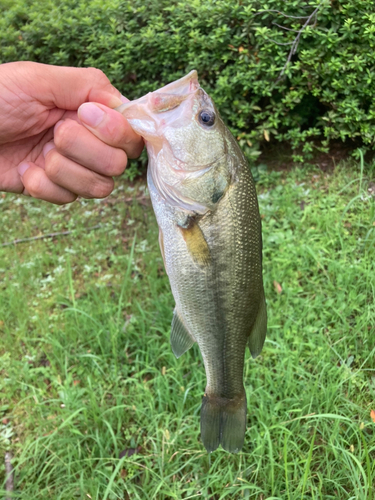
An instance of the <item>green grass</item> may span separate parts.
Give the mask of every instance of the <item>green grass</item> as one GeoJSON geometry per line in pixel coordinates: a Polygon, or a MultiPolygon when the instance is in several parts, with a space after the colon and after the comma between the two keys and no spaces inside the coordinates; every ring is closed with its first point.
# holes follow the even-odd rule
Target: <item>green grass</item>
{"type": "MultiPolygon", "coordinates": [[[[264,237],[264,276],[269,315],[268,337],[262,353],[255,361],[247,357],[245,374],[248,402],[248,426],[244,451],[235,456],[219,450],[208,456],[200,442],[199,411],[205,384],[204,370],[197,345],[177,361],[171,351],[168,337],[174,304],[157,244],[157,226],[142,183],[131,186],[121,179],[113,196],[103,201],[80,201],[65,207],[55,207],[33,200],[0,194],[1,242],[72,229],[72,234],[0,248],[0,463],[9,448],[14,454],[17,500],[51,499],[62,500],[83,499],[187,499],[191,498],[276,500],[331,499],[375,500],[375,426],[369,414],[375,405],[375,202],[368,189],[373,172],[356,164],[341,165],[329,174],[311,168],[262,174],[258,186],[264,237]]],[[[5,470],[0,464],[0,497],[5,470]]]]}

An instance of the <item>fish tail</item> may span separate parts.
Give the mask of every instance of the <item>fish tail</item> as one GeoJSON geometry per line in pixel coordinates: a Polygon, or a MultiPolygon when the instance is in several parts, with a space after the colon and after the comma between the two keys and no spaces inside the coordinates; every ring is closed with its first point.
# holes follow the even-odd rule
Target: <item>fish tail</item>
{"type": "Polygon", "coordinates": [[[204,446],[209,453],[215,450],[221,444],[224,450],[233,453],[238,453],[243,446],[246,428],[246,415],[247,405],[245,392],[243,389],[243,394],[231,399],[218,396],[205,394],[202,401],[201,416],[201,435],[204,446]]]}

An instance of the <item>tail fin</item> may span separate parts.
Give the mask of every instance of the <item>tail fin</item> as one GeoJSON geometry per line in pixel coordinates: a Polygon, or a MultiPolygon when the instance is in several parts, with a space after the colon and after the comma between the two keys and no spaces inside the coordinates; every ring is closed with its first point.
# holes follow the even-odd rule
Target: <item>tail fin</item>
{"type": "Polygon", "coordinates": [[[241,396],[231,399],[229,399],[213,395],[203,397],[201,412],[201,435],[204,446],[209,453],[215,450],[221,444],[226,451],[233,453],[239,452],[243,445],[246,428],[246,412],[247,406],[245,390],[241,396]]]}

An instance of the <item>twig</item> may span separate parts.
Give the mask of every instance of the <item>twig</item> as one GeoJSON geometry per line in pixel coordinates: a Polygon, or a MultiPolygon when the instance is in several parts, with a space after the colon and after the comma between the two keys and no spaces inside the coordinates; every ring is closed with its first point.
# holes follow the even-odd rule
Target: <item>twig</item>
{"type": "Polygon", "coordinates": [[[288,28],[279,24],[275,22],[272,23],[272,24],[280,28],[288,31],[292,31],[298,33],[299,33],[300,30],[299,30],[288,28]]]}
{"type": "MultiPolygon", "coordinates": [[[[20,239],[17,239],[13,241],[0,244],[0,248],[3,247],[14,245],[27,242],[34,241],[42,239],[51,238],[72,234],[76,230],[71,230],[67,231],[50,233],[38,236],[20,239]]],[[[112,200],[107,198],[101,201],[108,203],[114,203],[123,202],[128,203],[134,201],[138,201],[142,204],[145,204],[145,200],[150,201],[149,196],[141,195],[143,196],[125,198],[123,199],[116,199],[112,200]]],[[[89,231],[97,229],[103,226],[102,224],[98,224],[88,228],[83,229],[83,231],[89,231]]]]}
{"type": "Polygon", "coordinates": [[[150,197],[145,195],[143,195],[136,197],[132,197],[120,199],[118,198],[108,199],[104,200],[106,203],[111,204],[115,204],[120,202],[127,203],[135,201],[139,201],[143,205],[145,201],[150,202],[150,197]]]}
{"type": "MultiPolygon", "coordinates": [[[[298,33],[293,42],[287,60],[276,81],[276,83],[279,81],[284,74],[287,67],[291,60],[292,56],[296,53],[299,43],[300,37],[305,28],[308,26],[312,18],[316,15],[320,8],[320,4],[319,6],[315,8],[311,15],[308,17],[306,21],[302,27],[298,32],[298,33]]],[[[315,21],[316,23],[316,18],[315,21]]]]}
{"type": "MultiPolygon", "coordinates": [[[[76,230],[70,230],[68,231],[50,233],[38,236],[20,239],[17,239],[11,242],[7,242],[0,245],[0,247],[4,247],[14,245],[21,243],[33,241],[42,239],[51,238],[59,236],[63,236],[71,234],[76,230]]],[[[101,223],[96,225],[88,228],[83,229],[83,231],[89,231],[97,229],[101,227],[102,227],[101,223]]]]}
{"type": "Polygon", "coordinates": [[[258,11],[258,12],[254,14],[256,16],[261,14],[262,13],[275,12],[287,18],[300,19],[306,19],[309,17],[307,16],[296,16],[288,15],[280,11],[272,9],[268,10],[266,10],[258,11]]]}
{"type": "Polygon", "coordinates": [[[290,45],[294,43],[292,42],[287,42],[283,43],[281,42],[277,42],[276,40],[269,38],[267,38],[268,40],[273,42],[274,43],[278,45],[283,45],[281,46],[290,45]]]}
{"type": "MultiPolygon", "coordinates": [[[[11,461],[13,457],[12,456],[11,452],[6,452],[5,455],[5,468],[6,476],[5,491],[8,493],[12,493],[14,490],[14,476],[13,467],[11,461]]],[[[4,500],[12,500],[10,499],[12,498],[7,495],[4,500]]]]}

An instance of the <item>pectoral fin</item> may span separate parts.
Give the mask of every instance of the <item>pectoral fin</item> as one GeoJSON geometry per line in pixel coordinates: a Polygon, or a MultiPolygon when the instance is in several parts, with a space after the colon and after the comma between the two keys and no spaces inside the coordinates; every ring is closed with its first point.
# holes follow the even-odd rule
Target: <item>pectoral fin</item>
{"type": "Polygon", "coordinates": [[[204,267],[210,264],[211,260],[210,250],[204,236],[202,231],[198,224],[194,219],[190,219],[187,227],[178,226],[186,243],[189,253],[194,262],[200,266],[204,267]]]}
{"type": "Polygon", "coordinates": [[[262,350],[266,335],[267,327],[267,317],[266,304],[264,295],[264,291],[262,291],[262,296],[260,302],[259,308],[255,322],[253,326],[248,340],[248,344],[252,357],[255,358],[259,355],[262,350]]]}
{"type": "Polygon", "coordinates": [[[173,352],[178,359],[181,356],[194,344],[195,340],[188,331],[180,317],[178,312],[175,308],[172,321],[172,325],[170,341],[173,352]]]}

